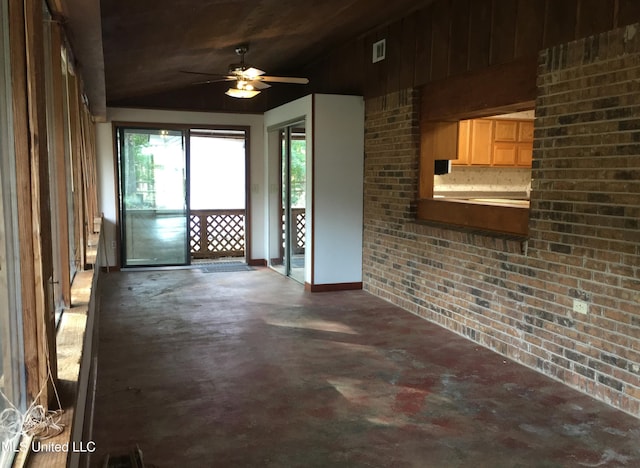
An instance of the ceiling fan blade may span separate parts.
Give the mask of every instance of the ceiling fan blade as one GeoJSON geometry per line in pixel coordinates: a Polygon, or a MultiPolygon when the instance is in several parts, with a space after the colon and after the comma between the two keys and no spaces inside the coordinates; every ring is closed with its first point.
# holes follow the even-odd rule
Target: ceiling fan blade
{"type": "Polygon", "coordinates": [[[309,82],[308,78],[289,77],[267,76],[261,76],[258,78],[260,81],[271,82],[285,83],[298,84],[308,84],[309,82]]]}
{"type": "Polygon", "coordinates": [[[237,78],[238,77],[228,75],[224,75],[213,73],[202,72],[181,70],[180,73],[199,75],[204,76],[208,76],[212,77],[213,80],[222,81],[229,80],[233,80],[237,78]]]}
{"type": "Polygon", "coordinates": [[[253,80],[248,83],[255,89],[260,90],[266,89],[271,87],[272,86],[268,84],[259,80],[253,80]]]}
{"type": "Polygon", "coordinates": [[[223,78],[221,79],[214,79],[199,81],[190,83],[191,85],[195,85],[208,84],[221,82],[232,81],[232,80],[227,78],[223,78]]]}

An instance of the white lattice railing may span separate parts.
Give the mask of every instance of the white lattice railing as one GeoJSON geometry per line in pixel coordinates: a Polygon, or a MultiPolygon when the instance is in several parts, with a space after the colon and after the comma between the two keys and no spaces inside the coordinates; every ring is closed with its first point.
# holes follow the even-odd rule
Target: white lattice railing
{"type": "Polygon", "coordinates": [[[190,249],[192,257],[198,259],[229,257],[240,257],[245,255],[245,210],[241,209],[234,210],[191,210],[189,219],[189,235],[190,249]]]}
{"type": "Polygon", "coordinates": [[[292,226],[295,226],[294,230],[295,234],[295,240],[293,244],[293,254],[300,254],[304,253],[305,249],[306,239],[305,237],[306,233],[306,212],[304,208],[292,208],[291,210],[292,226]]]}

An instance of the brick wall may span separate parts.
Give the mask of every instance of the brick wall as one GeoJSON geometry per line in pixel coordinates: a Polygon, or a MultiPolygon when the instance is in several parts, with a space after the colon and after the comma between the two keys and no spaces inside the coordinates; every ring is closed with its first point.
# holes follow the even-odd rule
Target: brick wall
{"type": "Polygon", "coordinates": [[[523,241],[416,222],[414,209],[418,182],[418,92],[409,90],[366,101],[365,168],[364,285],[365,289],[491,349],[632,414],[640,417],[640,92],[640,26],[636,25],[543,51],[540,56],[539,80],[529,240],[523,241]],[[587,303],[588,314],[573,312],[574,298],[587,303]]]}

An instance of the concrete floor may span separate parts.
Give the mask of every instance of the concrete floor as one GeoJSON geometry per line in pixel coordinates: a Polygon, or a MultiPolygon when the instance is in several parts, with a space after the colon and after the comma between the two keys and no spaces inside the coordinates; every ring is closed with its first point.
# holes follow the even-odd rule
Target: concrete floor
{"type": "Polygon", "coordinates": [[[628,467],[640,466],[640,421],[570,389],[361,291],[307,294],[301,285],[268,269],[229,273],[208,273],[192,270],[111,273],[102,275],[98,385],[93,439],[98,447],[91,464],[98,467],[106,454],[123,454],[138,444],[147,462],[157,467],[628,467]]]}

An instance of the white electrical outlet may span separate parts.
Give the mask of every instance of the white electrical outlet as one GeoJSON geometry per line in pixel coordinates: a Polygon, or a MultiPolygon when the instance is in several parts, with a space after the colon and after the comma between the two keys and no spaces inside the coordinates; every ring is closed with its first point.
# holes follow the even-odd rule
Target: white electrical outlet
{"type": "Polygon", "coordinates": [[[585,301],[577,299],[573,299],[573,311],[577,313],[583,314],[587,314],[588,312],[588,303],[585,301]]]}

